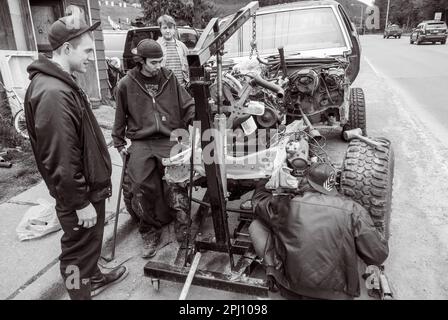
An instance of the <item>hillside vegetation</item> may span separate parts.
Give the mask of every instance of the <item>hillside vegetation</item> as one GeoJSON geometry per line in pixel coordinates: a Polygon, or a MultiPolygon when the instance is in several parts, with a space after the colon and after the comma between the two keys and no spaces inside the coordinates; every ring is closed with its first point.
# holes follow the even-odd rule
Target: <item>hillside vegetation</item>
{"type": "Polygon", "coordinates": [[[114,7],[102,5],[100,8],[101,26],[103,30],[108,30],[113,29],[108,20],[108,15],[116,23],[120,22],[122,29],[127,29],[131,26],[125,24],[127,18],[131,21],[138,17],[142,16],[142,8],[136,8],[129,6],[125,8],[117,6],[114,7]]]}
{"type": "MultiPolygon", "coordinates": [[[[143,17],[144,13],[142,8],[133,8],[129,4],[127,8],[121,8],[117,6],[112,7],[104,5],[100,7],[101,11],[102,28],[107,30],[112,28],[108,21],[108,15],[116,23],[121,22],[122,29],[127,29],[131,26],[125,24],[127,18],[131,21],[138,17],[143,17]]],[[[252,0],[209,0],[214,4],[214,8],[216,11],[217,16],[222,17],[234,13],[239,9],[251,1],[252,0]]],[[[360,19],[360,5],[365,9],[366,5],[363,3],[356,0],[338,0],[346,10],[354,23],[359,23],[360,19]]],[[[277,0],[264,0],[259,1],[260,5],[282,2],[292,2],[294,1],[288,0],[279,1],[277,0]]],[[[128,3],[139,2],[134,0],[132,1],[128,1],[128,3]]]]}

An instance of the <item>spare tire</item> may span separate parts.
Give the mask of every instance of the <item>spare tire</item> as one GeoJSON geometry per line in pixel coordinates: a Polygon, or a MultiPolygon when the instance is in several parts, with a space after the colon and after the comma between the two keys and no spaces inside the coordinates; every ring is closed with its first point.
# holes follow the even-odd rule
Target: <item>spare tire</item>
{"type": "Polygon", "coordinates": [[[366,110],[364,93],[362,88],[351,88],[350,92],[349,113],[348,122],[344,125],[341,137],[343,137],[343,132],[349,130],[359,128],[362,130],[363,137],[367,135],[366,124],[366,110]]]}
{"type": "Polygon", "coordinates": [[[390,224],[392,197],[392,189],[394,170],[394,153],[390,141],[384,138],[375,139],[381,142],[386,146],[374,147],[358,139],[354,139],[349,143],[343,163],[340,182],[340,188],[342,194],[351,198],[367,209],[377,229],[388,239],[390,235],[390,224]]]}

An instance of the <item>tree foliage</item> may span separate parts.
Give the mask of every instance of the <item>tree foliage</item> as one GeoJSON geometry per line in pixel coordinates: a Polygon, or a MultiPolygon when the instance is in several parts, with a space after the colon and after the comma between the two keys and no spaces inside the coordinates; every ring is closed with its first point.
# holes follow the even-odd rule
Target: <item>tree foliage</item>
{"type": "MultiPolygon", "coordinates": [[[[216,17],[234,13],[235,9],[234,6],[241,7],[247,4],[251,0],[240,0],[240,1],[228,0],[141,0],[144,14],[144,20],[146,24],[155,25],[158,17],[163,14],[168,14],[174,17],[178,25],[188,25],[200,28],[204,28],[212,17],[216,17]]],[[[390,0],[389,22],[398,24],[406,29],[410,29],[416,26],[420,21],[434,19],[434,12],[442,12],[442,20],[447,21],[448,7],[448,0],[390,0]]],[[[367,7],[364,3],[354,0],[338,0],[346,10],[354,22],[360,20],[360,6],[367,7]]],[[[388,0],[375,0],[374,4],[378,6],[380,10],[380,29],[384,28],[386,18],[387,4],[388,0]]],[[[298,0],[259,0],[260,7],[284,3],[294,2],[298,0]]]]}
{"type": "Polygon", "coordinates": [[[158,17],[164,14],[167,14],[173,17],[178,25],[188,25],[200,28],[204,28],[210,19],[216,15],[217,9],[211,0],[155,0],[157,1],[149,0],[141,0],[144,16],[144,21],[149,25],[156,25],[158,17]]]}
{"type": "MultiPolygon", "coordinates": [[[[442,12],[442,20],[447,21],[448,7],[448,0],[390,0],[390,4],[388,22],[400,25],[401,26],[406,29],[410,29],[416,27],[417,24],[424,20],[429,20],[434,19],[435,12],[442,12]]],[[[388,0],[375,0],[374,4],[378,6],[380,11],[380,22],[381,28],[384,28],[387,12],[387,4],[388,0]]]]}

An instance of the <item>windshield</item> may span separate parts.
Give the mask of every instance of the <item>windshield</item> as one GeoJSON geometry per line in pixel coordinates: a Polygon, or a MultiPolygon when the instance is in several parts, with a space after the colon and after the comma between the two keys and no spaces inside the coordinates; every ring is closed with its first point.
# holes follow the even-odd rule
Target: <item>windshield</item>
{"type": "Polygon", "coordinates": [[[161,34],[159,29],[150,30],[144,29],[143,30],[139,30],[134,32],[132,38],[131,49],[136,47],[141,40],[146,39],[150,39],[157,40],[158,38],[161,34]]]}
{"type": "MultiPolygon", "coordinates": [[[[259,13],[256,18],[256,33],[257,47],[261,55],[277,53],[277,47],[283,46],[286,53],[294,53],[301,51],[346,47],[346,45],[341,28],[335,15],[332,9],[328,7],[322,7],[318,8],[306,8],[298,10],[293,10],[281,12],[259,13]]],[[[226,42],[224,51],[227,57],[246,56],[250,54],[250,43],[252,39],[252,20],[250,20],[226,42]]]]}

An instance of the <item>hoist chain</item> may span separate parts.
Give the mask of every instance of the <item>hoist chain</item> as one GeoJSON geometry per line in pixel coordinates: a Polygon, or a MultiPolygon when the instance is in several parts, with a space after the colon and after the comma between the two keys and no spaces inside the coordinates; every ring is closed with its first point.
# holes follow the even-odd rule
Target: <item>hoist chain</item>
{"type": "Polygon", "coordinates": [[[257,58],[259,58],[259,54],[257,46],[256,35],[256,14],[253,14],[252,17],[252,40],[250,43],[251,48],[250,52],[249,59],[251,59],[254,51],[255,50],[257,58]]]}

